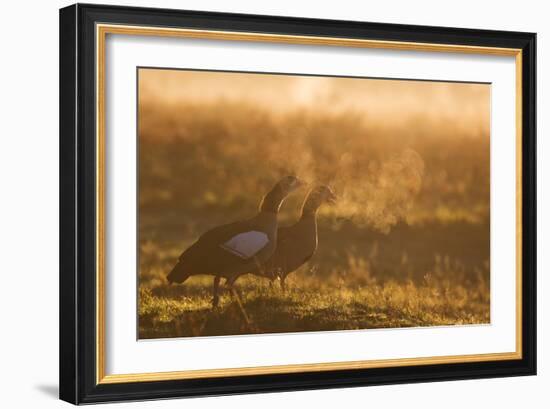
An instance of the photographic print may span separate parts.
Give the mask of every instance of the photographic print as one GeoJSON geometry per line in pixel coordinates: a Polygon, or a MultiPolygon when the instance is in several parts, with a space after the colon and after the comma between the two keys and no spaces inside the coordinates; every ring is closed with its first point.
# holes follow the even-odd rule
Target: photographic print
{"type": "Polygon", "coordinates": [[[60,299],[60,398],[73,404],[348,387],[536,374],[536,33],[532,33],[175,10],[77,4],[60,9],[60,299]]]}
{"type": "Polygon", "coordinates": [[[147,68],[138,68],[138,338],[158,338],[482,324],[490,324],[490,84],[389,79],[147,68]]]}

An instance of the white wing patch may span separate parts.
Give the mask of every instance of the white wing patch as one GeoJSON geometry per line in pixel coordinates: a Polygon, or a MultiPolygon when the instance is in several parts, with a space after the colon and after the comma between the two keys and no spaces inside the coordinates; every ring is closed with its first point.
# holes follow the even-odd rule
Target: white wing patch
{"type": "Polygon", "coordinates": [[[266,246],[269,241],[267,234],[259,231],[248,231],[234,236],[229,240],[221,245],[222,248],[244,259],[250,258],[266,246]]]}

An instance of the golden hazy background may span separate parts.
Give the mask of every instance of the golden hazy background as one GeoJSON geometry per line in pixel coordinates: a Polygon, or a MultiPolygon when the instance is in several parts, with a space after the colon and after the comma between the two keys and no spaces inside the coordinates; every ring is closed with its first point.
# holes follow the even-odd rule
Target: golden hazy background
{"type": "MultiPolygon", "coordinates": [[[[320,208],[319,217],[319,248],[314,258],[290,278],[294,292],[283,296],[254,277],[242,281],[249,315],[255,316],[261,332],[273,332],[489,322],[490,85],[484,84],[153,69],[139,69],[139,213],[140,337],[151,337],[245,333],[254,332],[241,322],[227,297],[227,308],[221,313],[207,310],[210,278],[193,278],[182,287],[167,287],[164,277],[181,252],[208,228],[254,215],[261,198],[280,176],[294,173],[310,182],[329,184],[340,198],[336,206],[320,208]],[[320,314],[321,301],[307,298],[322,293],[329,295],[341,318],[333,322],[320,314]],[[383,295],[385,301],[380,310],[358,313],[356,304],[365,307],[383,295]],[[299,319],[290,306],[306,304],[312,313],[308,320],[299,319]],[[419,317],[402,316],[404,311],[416,311],[419,317]],[[281,309],[289,313],[280,318],[281,309]],[[267,308],[266,299],[274,304],[267,308]]],[[[304,193],[291,196],[282,207],[280,224],[292,223],[298,216],[304,193]]]]}

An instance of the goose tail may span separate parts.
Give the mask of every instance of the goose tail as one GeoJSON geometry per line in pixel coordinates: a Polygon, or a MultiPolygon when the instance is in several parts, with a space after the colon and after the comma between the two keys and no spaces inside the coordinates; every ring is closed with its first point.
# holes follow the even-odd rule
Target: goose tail
{"type": "Polygon", "coordinates": [[[167,280],[170,284],[177,283],[182,283],[187,280],[191,274],[186,270],[182,262],[178,261],[174,267],[172,269],[166,276],[167,280]]]}

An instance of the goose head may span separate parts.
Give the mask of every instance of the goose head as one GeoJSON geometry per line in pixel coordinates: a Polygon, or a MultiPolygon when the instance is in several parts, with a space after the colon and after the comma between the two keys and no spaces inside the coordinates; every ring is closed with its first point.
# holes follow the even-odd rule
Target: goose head
{"type": "Polygon", "coordinates": [[[307,183],[300,179],[295,176],[290,175],[283,178],[278,182],[275,188],[279,187],[279,189],[285,197],[289,194],[298,189],[302,187],[307,183]]]}
{"type": "Polygon", "coordinates": [[[282,203],[289,194],[307,184],[295,176],[289,175],[291,176],[286,176],[278,181],[272,189],[264,197],[260,206],[261,211],[277,213],[282,203]]]}
{"type": "Polygon", "coordinates": [[[308,194],[305,200],[302,211],[303,214],[311,214],[316,212],[319,208],[319,207],[325,203],[332,204],[336,203],[337,198],[333,191],[328,186],[324,185],[320,185],[313,188],[308,194]]]}

